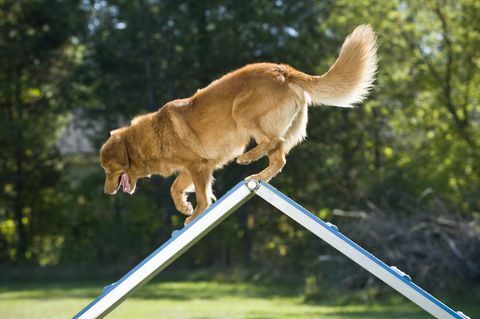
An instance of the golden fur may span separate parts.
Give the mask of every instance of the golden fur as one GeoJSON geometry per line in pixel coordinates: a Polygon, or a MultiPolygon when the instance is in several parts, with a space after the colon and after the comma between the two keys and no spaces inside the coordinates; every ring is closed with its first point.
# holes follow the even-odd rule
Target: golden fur
{"type": "Polygon", "coordinates": [[[306,137],[307,109],[309,105],[325,104],[342,107],[351,107],[365,98],[374,80],[376,68],[376,37],[369,25],[363,25],[356,28],[343,44],[339,57],[327,73],[321,76],[307,75],[287,65],[264,63],[251,64],[225,75],[204,88],[197,91],[192,97],[171,101],[155,112],[134,118],[130,126],[113,131],[101,150],[100,161],[106,173],[105,192],[114,195],[121,184],[128,193],[134,192],[137,179],[154,174],[166,176],[179,172],[171,188],[171,194],[177,210],[188,216],[186,224],[208,207],[214,197],[211,189],[214,171],[234,159],[240,164],[247,164],[267,155],[269,160],[268,167],[249,178],[267,181],[280,172],[286,162],[285,155],[306,137]],[[195,210],[187,200],[186,191],[196,191],[197,203],[195,210]],[[258,145],[244,153],[245,148],[252,138],[258,145]]]}

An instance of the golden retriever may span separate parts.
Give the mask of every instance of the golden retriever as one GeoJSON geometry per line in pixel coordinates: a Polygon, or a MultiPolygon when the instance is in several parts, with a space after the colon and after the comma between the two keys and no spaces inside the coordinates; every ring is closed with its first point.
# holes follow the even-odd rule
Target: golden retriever
{"type": "Polygon", "coordinates": [[[171,188],[171,195],[177,209],[188,217],[185,224],[191,221],[208,207],[214,197],[212,191],[213,172],[234,159],[243,166],[267,155],[269,160],[268,167],[249,178],[268,181],[281,171],[286,162],[285,155],[306,137],[307,106],[324,104],[341,107],[351,107],[364,100],[372,86],[377,68],[376,47],[376,36],[369,25],[360,25],[346,39],[335,63],[324,75],[318,76],[305,74],[288,65],[267,63],[251,64],[227,74],[188,98],[171,101],[155,112],[134,118],[129,126],[112,131],[110,137],[100,150],[100,162],[106,173],[104,193],[115,194],[121,186],[123,191],[132,194],[135,190],[137,179],[155,174],[166,176],[179,173],[171,188]],[[197,204],[195,210],[187,200],[187,191],[196,191],[197,204]],[[251,150],[244,152],[252,138],[257,145],[251,150]]]}

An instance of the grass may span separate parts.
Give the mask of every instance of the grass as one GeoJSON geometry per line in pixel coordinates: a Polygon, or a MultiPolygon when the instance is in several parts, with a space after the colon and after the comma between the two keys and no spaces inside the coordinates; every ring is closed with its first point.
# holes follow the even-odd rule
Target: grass
{"type": "MultiPolygon", "coordinates": [[[[210,282],[168,282],[164,283],[152,283],[142,288],[111,313],[107,318],[118,319],[143,319],[156,318],[179,319],[208,319],[212,318],[231,319],[259,319],[268,318],[291,319],[307,319],[319,318],[336,319],[359,318],[363,319],[374,318],[399,318],[422,319],[431,317],[415,305],[399,298],[384,304],[350,304],[340,305],[333,303],[304,303],[300,295],[285,286],[210,282]]],[[[0,318],[5,319],[45,319],[70,318],[100,294],[99,284],[77,283],[52,283],[46,284],[36,283],[24,284],[0,284],[0,318]]],[[[451,304],[474,318],[480,318],[480,305],[473,303],[467,304],[451,304]]]]}

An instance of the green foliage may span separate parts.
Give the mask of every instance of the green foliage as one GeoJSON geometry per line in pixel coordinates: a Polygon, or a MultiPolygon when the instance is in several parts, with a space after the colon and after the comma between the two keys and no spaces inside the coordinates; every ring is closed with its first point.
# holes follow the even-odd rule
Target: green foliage
{"type": "MultiPolygon", "coordinates": [[[[70,101],[73,96],[70,88],[66,85],[75,62],[71,56],[76,46],[70,41],[84,21],[84,16],[75,2],[59,3],[52,1],[1,1],[0,6],[0,51],[2,52],[0,61],[0,77],[2,84],[0,91],[0,126],[2,130],[0,136],[0,153],[1,161],[0,177],[2,190],[0,197],[0,224],[10,232],[10,225],[14,225],[15,236],[0,236],[0,260],[36,260],[34,244],[47,239],[38,237],[48,233],[48,214],[56,210],[61,199],[56,191],[58,177],[63,165],[56,148],[56,143],[68,118],[66,111],[71,108],[70,101]]],[[[53,213],[53,221],[59,215],[53,213]]]]}
{"type": "MultiPolygon", "coordinates": [[[[475,225],[480,215],[479,86],[479,61],[477,51],[480,44],[479,2],[471,0],[453,1],[320,1],[316,0],[194,1],[0,1],[0,145],[0,264],[26,260],[35,265],[51,265],[135,263],[168,238],[172,230],[182,226],[182,216],[175,211],[169,196],[171,178],[142,181],[135,196],[108,197],[102,193],[103,175],[97,164],[96,151],[66,155],[60,152],[58,141],[68,124],[81,122],[80,129],[96,149],[108,136],[109,131],[122,125],[136,114],[154,110],[169,100],[188,96],[220,75],[248,63],[263,61],[288,63],[305,72],[321,75],[334,62],[344,38],[357,24],[370,23],[378,34],[380,64],[376,86],[367,102],[355,109],[342,109],[325,106],[310,109],[307,141],[291,151],[284,172],[272,182],[325,220],[348,223],[335,214],[335,210],[377,212],[408,218],[420,214],[469,220],[475,225]]],[[[337,277],[315,270],[326,266],[313,260],[333,252],[264,204],[253,201],[204,239],[204,243],[186,255],[179,267],[211,266],[256,268],[255,276],[280,278],[287,272],[307,278],[313,295],[320,283],[337,277]]],[[[247,167],[231,165],[216,173],[215,193],[221,195],[239,180],[263,168],[267,163],[263,160],[247,167]]],[[[364,282],[355,282],[355,287],[364,287],[364,282]]],[[[478,284],[478,274],[471,283],[478,284]]]]}
{"type": "Polygon", "coordinates": [[[377,85],[373,99],[363,109],[366,114],[351,113],[351,117],[359,114],[359,118],[353,120],[361,131],[353,139],[351,135],[349,140],[364,141],[365,145],[359,148],[367,153],[362,156],[370,174],[373,173],[377,181],[369,184],[374,186],[379,182],[383,193],[386,187],[418,196],[427,189],[437,196],[453,202],[459,210],[468,215],[479,209],[478,190],[480,173],[478,143],[479,138],[478,123],[478,90],[472,89],[478,81],[478,65],[474,53],[479,44],[480,27],[474,20],[480,6],[474,1],[453,2],[449,1],[428,2],[408,1],[391,1],[380,6],[372,6],[370,1],[339,1],[336,6],[328,24],[337,29],[349,29],[355,24],[369,22],[378,33],[380,61],[377,85]]]}

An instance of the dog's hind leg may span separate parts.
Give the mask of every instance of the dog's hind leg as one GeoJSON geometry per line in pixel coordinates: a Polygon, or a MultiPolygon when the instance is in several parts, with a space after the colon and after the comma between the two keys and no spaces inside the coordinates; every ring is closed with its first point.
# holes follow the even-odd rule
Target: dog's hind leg
{"type": "Polygon", "coordinates": [[[283,100],[279,102],[270,99],[263,96],[258,97],[254,96],[250,96],[242,100],[234,105],[232,113],[233,117],[239,128],[247,132],[250,136],[254,138],[257,144],[255,147],[241,155],[236,160],[238,164],[245,165],[257,160],[266,155],[284,141],[283,137],[285,133],[290,125],[298,110],[295,103],[287,102],[283,100]]]}
{"type": "Polygon", "coordinates": [[[298,112],[284,136],[284,141],[279,143],[277,146],[268,153],[269,162],[269,166],[259,173],[251,176],[249,178],[266,181],[268,181],[280,172],[286,163],[285,155],[297,144],[301,142],[306,136],[306,128],[308,117],[308,113],[307,104],[299,104],[299,110],[298,112]]]}
{"type": "Polygon", "coordinates": [[[273,150],[269,151],[268,155],[269,163],[268,167],[261,171],[260,173],[249,176],[247,179],[252,179],[261,180],[267,182],[280,172],[286,163],[284,145],[283,141],[277,145],[273,150]]]}
{"type": "Polygon", "coordinates": [[[284,151],[286,155],[294,146],[300,143],[305,139],[307,135],[306,130],[308,118],[308,104],[304,104],[300,106],[299,111],[296,116],[291,125],[287,131],[284,137],[285,140],[284,145],[284,151]]]}
{"type": "Polygon", "coordinates": [[[259,119],[253,118],[242,117],[237,119],[237,124],[250,133],[254,138],[257,144],[255,147],[239,156],[236,160],[237,164],[246,165],[257,160],[266,155],[270,150],[274,149],[277,145],[283,141],[278,131],[269,127],[264,127],[259,119]]]}
{"type": "Polygon", "coordinates": [[[187,192],[194,190],[193,183],[190,175],[188,171],[184,170],[179,174],[173,183],[170,190],[171,196],[175,205],[176,209],[183,214],[188,216],[192,215],[194,211],[191,203],[187,201],[187,192]]]}
{"type": "Polygon", "coordinates": [[[255,147],[239,156],[236,160],[237,164],[246,165],[259,159],[269,152],[271,150],[277,146],[278,144],[282,142],[282,139],[275,137],[263,137],[263,136],[259,138],[257,133],[257,138],[255,139],[257,144],[255,147]]]}

